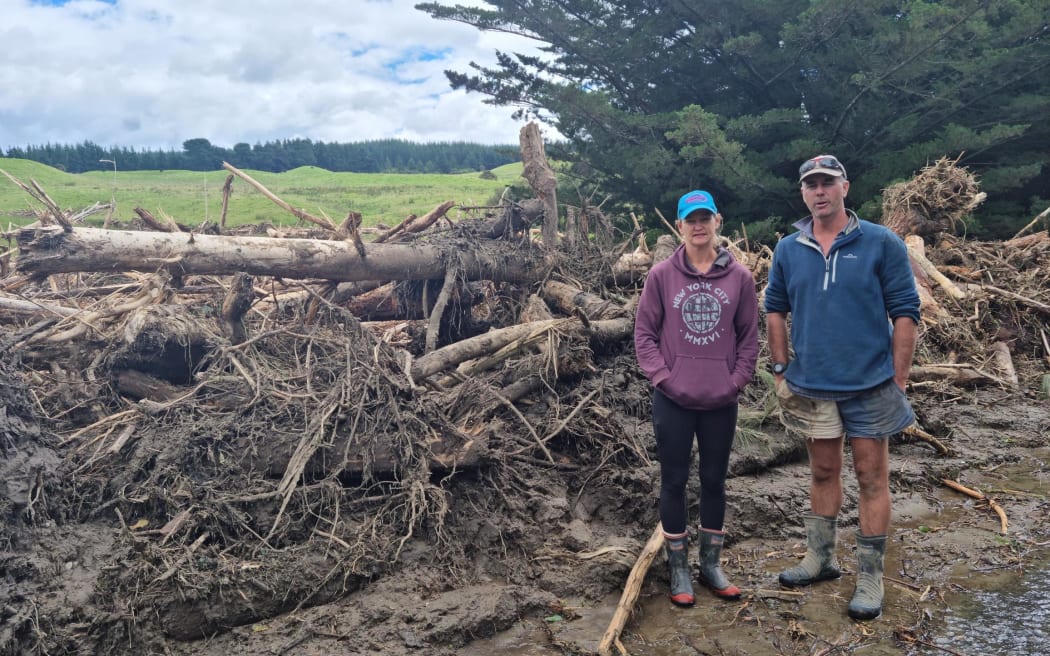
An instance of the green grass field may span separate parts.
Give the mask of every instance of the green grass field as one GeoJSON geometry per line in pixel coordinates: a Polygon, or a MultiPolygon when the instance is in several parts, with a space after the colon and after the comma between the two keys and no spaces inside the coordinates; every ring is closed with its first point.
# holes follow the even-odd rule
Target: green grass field
{"type": "MultiPolygon", "coordinates": [[[[314,167],[304,167],[278,174],[256,171],[243,171],[285,202],[314,216],[327,216],[339,224],[351,210],[362,214],[365,227],[380,223],[395,225],[410,214],[423,215],[445,201],[453,200],[460,206],[495,205],[506,187],[521,182],[522,164],[514,163],[493,170],[496,179],[483,179],[480,173],[448,174],[382,174],[336,173],[314,167]]],[[[207,220],[218,223],[222,209],[222,187],[229,173],[225,169],[208,172],[179,171],[105,171],[70,174],[29,160],[0,158],[0,169],[28,185],[32,179],[63,209],[81,210],[97,202],[116,201],[116,218],[124,222],[136,218],[134,208],[143,208],[158,217],[165,213],[183,225],[196,226],[207,220]]],[[[294,225],[298,220],[239,177],[234,180],[226,223],[227,227],[268,222],[277,225],[294,225]]],[[[0,173],[0,228],[22,226],[33,220],[25,211],[42,207],[30,195],[0,173]]],[[[101,225],[105,212],[93,215],[86,224],[101,225]]]]}

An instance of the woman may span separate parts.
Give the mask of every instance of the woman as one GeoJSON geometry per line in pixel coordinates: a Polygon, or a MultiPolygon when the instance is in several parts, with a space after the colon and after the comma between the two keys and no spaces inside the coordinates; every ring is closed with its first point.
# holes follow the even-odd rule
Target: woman
{"type": "Polygon", "coordinates": [[[666,541],[672,603],[688,607],[695,602],[689,569],[686,491],[694,437],[698,445],[700,490],[699,505],[699,581],[721,599],[738,599],[741,591],[727,580],[719,565],[724,536],[725,482],[736,423],[739,393],[750,381],[758,359],[758,316],[756,288],[751,273],[717,242],[722,219],[710,194],[699,190],[682,195],[678,205],[677,226],[683,241],[670,258],[655,265],[649,274],[638,305],[635,329],[635,347],[639,365],[654,387],[652,411],[661,478],[659,513],[666,541]]]}

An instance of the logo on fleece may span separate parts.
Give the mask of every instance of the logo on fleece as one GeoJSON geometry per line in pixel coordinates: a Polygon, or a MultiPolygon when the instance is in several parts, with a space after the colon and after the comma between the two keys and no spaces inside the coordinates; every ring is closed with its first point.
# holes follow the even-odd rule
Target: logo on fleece
{"type": "Polygon", "coordinates": [[[725,291],[706,282],[697,282],[690,284],[676,294],[672,305],[681,311],[683,321],[691,332],[685,335],[685,339],[693,344],[704,345],[711,343],[720,337],[721,331],[717,330],[722,314],[722,308],[731,301],[725,291]]]}

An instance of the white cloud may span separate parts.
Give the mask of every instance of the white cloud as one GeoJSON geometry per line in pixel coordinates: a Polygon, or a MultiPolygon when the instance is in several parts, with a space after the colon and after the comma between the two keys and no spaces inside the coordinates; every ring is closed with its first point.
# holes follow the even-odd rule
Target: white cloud
{"type": "Polygon", "coordinates": [[[104,2],[100,0],[0,0],[0,41],[4,50],[0,81],[0,147],[91,141],[100,145],[179,150],[184,140],[202,137],[221,147],[299,137],[339,143],[396,137],[420,142],[458,140],[515,145],[522,122],[511,119],[514,108],[485,105],[483,96],[451,90],[443,70],[469,71],[469,62],[492,64],[496,49],[534,53],[534,42],[509,35],[484,34],[469,26],[435,19],[413,8],[419,0],[125,0],[104,2]]]}

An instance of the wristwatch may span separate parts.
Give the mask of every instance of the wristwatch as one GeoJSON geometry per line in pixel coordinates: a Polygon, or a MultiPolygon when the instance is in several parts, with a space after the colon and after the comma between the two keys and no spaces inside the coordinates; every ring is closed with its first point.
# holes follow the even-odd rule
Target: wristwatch
{"type": "Polygon", "coordinates": [[[785,373],[788,367],[787,363],[776,362],[771,364],[771,372],[775,375],[781,375],[785,373]]]}

